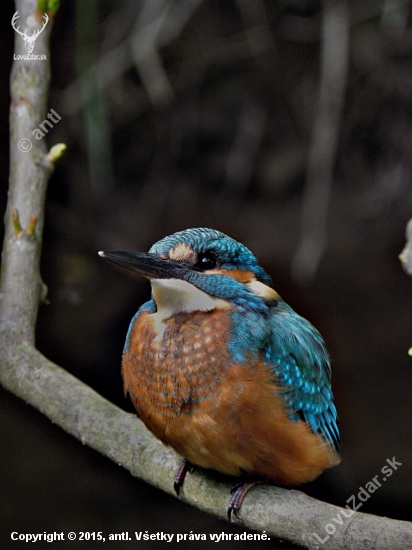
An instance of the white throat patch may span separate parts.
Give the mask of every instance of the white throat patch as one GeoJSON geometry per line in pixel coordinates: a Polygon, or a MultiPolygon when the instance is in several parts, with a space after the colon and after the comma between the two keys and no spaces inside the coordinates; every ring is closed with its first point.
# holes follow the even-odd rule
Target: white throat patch
{"type": "Polygon", "coordinates": [[[212,297],[188,282],[178,279],[151,279],[152,293],[157,306],[158,321],[163,321],[174,314],[182,312],[205,311],[210,311],[217,308],[229,308],[228,302],[222,299],[212,297]]]}

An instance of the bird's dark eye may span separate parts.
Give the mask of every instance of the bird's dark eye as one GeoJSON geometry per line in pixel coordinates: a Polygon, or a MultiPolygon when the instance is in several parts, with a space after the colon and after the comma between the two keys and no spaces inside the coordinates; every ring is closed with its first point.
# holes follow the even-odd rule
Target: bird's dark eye
{"type": "Polygon", "coordinates": [[[217,260],[215,256],[210,252],[206,252],[202,253],[199,253],[196,266],[197,267],[203,270],[208,270],[213,269],[215,268],[217,264],[217,260]]]}

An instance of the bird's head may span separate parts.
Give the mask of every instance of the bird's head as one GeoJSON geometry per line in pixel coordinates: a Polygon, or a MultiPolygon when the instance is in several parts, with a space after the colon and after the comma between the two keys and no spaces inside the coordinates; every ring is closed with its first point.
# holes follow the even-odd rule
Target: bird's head
{"type": "Polygon", "coordinates": [[[153,245],[147,253],[121,252],[99,252],[99,255],[121,266],[138,273],[151,281],[153,296],[158,308],[168,314],[184,311],[207,310],[232,306],[258,311],[267,306],[267,302],[276,302],[281,299],[271,286],[271,280],[250,250],[240,243],[218,231],[205,228],[194,228],[178,232],[164,238],[153,245]]]}

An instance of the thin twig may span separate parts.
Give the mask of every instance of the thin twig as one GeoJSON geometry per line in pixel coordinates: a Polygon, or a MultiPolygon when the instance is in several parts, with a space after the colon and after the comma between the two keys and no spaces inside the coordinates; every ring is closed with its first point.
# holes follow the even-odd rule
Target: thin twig
{"type": "Polygon", "coordinates": [[[316,107],[307,170],[307,178],[303,201],[301,238],[292,265],[292,272],[295,278],[303,281],[312,279],[325,252],[327,241],[327,224],[328,210],[340,125],[341,116],[347,79],[349,51],[349,14],[347,0],[323,0],[323,14],[321,68],[321,77],[317,109],[316,107]]]}

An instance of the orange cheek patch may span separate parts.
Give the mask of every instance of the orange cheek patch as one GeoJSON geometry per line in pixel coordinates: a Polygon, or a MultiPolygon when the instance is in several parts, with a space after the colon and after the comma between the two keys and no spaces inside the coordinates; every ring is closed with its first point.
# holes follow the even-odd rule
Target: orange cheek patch
{"type": "Polygon", "coordinates": [[[244,284],[253,281],[255,278],[255,274],[251,271],[235,270],[228,270],[221,269],[217,270],[212,270],[207,273],[214,274],[218,274],[227,276],[231,277],[244,284]]]}
{"type": "Polygon", "coordinates": [[[212,270],[207,273],[214,274],[218,274],[225,275],[231,277],[250,288],[251,291],[258,296],[266,300],[273,301],[281,301],[281,297],[279,295],[275,290],[261,282],[256,280],[254,273],[250,271],[236,270],[225,270],[222,269],[218,270],[212,270]]]}

